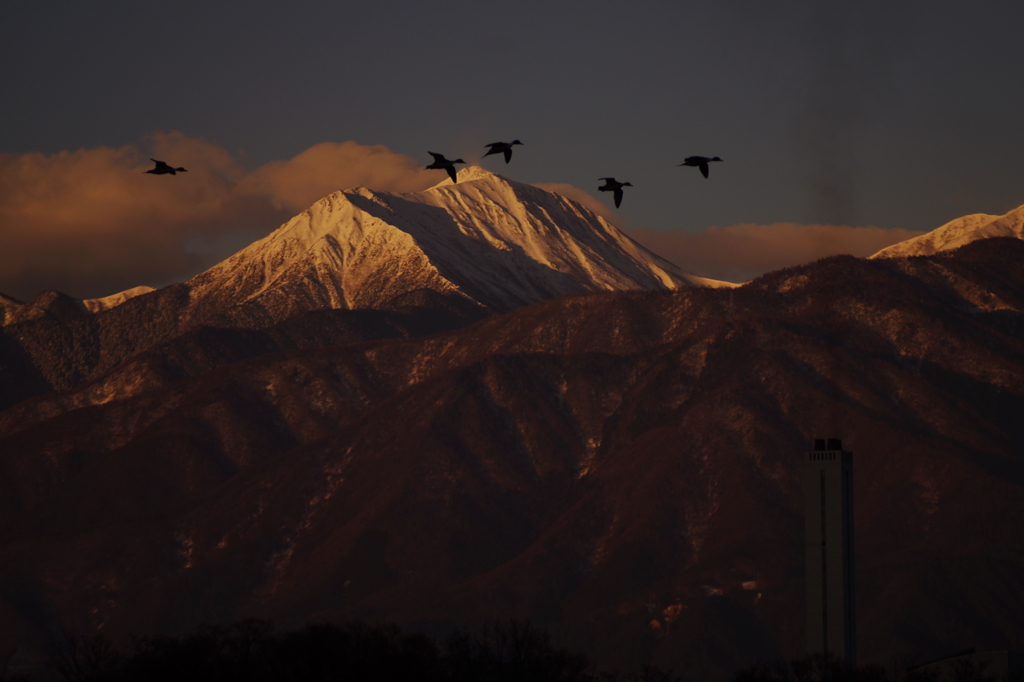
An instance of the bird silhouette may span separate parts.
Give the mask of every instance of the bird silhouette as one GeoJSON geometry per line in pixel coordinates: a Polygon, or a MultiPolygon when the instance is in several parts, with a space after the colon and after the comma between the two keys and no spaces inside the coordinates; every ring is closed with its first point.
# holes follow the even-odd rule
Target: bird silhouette
{"type": "Polygon", "coordinates": [[[711,158],[700,156],[692,156],[686,158],[682,164],[678,166],[685,166],[698,167],[705,178],[708,178],[709,172],[708,164],[711,162],[721,162],[722,158],[716,157],[711,158]]]}
{"type": "Polygon", "coordinates": [[[519,140],[515,140],[510,143],[500,142],[488,144],[484,146],[491,148],[484,156],[501,153],[504,153],[505,162],[509,163],[512,156],[512,146],[517,145],[524,145],[519,140]]]}
{"type": "Polygon", "coordinates": [[[181,167],[175,168],[170,166],[162,160],[150,159],[157,165],[152,169],[143,172],[153,174],[170,174],[174,175],[178,172],[188,172],[185,168],[181,167]]]}
{"type": "Polygon", "coordinates": [[[466,162],[461,159],[451,160],[446,159],[444,155],[427,151],[434,159],[433,163],[425,167],[428,169],[445,169],[453,182],[457,182],[457,176],[454,164],[458,163],[465,164],[466,162]]]}
{"type": "Polygon", "coordinates": [[[616,208],[620,206],[623,194],[622,188],[626,186],[633,186],[628,182],[618,182],[612,177],[608,177],[604,178],[599,178],[599,180],[604,180],[605,184],[597,189],[600,191],[613,191],[614,201],[616,208]]]}

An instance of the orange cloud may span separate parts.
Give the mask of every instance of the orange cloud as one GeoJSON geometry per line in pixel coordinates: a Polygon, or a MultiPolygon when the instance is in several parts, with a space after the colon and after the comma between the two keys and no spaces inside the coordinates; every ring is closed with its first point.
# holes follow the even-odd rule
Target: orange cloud
{"type": "Polygon", "coordinates": [[[270,197],[274,206],[293,213],[303,210],[322,197],[334,191],[362,186],[381,191],[410,192],[421,191],[441,182],[444,176],[434,171],[424,170],[422,163],[409,157],[395,153],[380,145],[365,146],[349,141],[342,143],[323,143],[313,146],[290,160],[270,162],[253,172],[241,185],[244,191],[270,197]]]}
{"type": "Polygon", "coordinates": [[[889,245],[920,235],[923,231],[825,225],[803,225],[791,223],[777,223],[770,225],[741,224],[727,227],[712,227],[700,232],[688,232],[684,230],[660,231],[644,228],[629,228],[624,232],[647,248],[685,269],[705,277],[735,282],[746,281],[766,272],[819,259],[830,255],[843,254],[866,257],[889,245]]]}
{"type": "Polygon", "coordinates": [[[361,185],[384,191],[416,191],[431,186],[440,180],[415,160],[378,146],[362,146],[353,142],[318,144],[288,161],[271,162],[249,173],[235,155],[212,143],[174,132],[151,135],[140,143],[117,148],[101,147],[54,154],[0,154],[0,291],[24,300],[45,289],[57,289],[81,298],[105,296],[136,285],[160,285],[185,279],[209,264],[196,251],[198,245],[231,244],[234,248],[266,233],[329,192],[361,185]],[[158,176],[143,172],[152,167],[151,156],[188,169],[188,173],[158,176]]]}

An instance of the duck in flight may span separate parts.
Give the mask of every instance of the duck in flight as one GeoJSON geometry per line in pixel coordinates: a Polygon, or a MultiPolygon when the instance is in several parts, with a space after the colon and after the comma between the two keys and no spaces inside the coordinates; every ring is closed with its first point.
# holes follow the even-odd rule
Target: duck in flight
{"type": "Polygon", "coordinates": [[[433,163],[424,167],[428,169],[442,169],[446,170],[453,183],[457,182],[456,170],[454,164],[460,163],[463,164],[467,163],[463,159],[449,160],[443,156],[445,155],[427,151],[434,159],[433,163]]]}
{"type": "Polygon", "coordinates": [[[705,178],[708,178],[709,172],[708,164],[711,162],[721,162],[722,158],[716,157],[711,158],[700,156],[692,156],[686,158],[680,166],[693,166],[698,167],[705,178]]]}
{"type": "Polygon", "coordinates": [[[614,201],[616,208],[620,206],[623,194],[622,188],[626,186],[633,186],[628,182],[618,182],[612,177],[598,178],[606,183],[598,188],[599,191],[613,191],[614,201]]]}
{"type": "Polygon", "coordinates": [[[162,160],[150,159],[157,165],[152,169],[143,172],[153,174],[170,174],[174,175],[178,172],[188,172],[185,168],[181,167],[175,168],[170,166],[162,160]]]}
{"type": "Polygon", "coordinates": [[[510,143],[500,142],[488,144],[484,146],[491,148],[484,156],[501,153],[503,152],[506,164],[509,163],[512,156],[512,147],[515,145],[524,145],[519,140],[515,140],[510,143]]]}

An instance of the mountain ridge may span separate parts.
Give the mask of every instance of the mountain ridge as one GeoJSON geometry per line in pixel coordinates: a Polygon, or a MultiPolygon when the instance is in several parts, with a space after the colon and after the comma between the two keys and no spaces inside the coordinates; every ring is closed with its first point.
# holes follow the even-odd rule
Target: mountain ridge
{"type": "MultiPolygon", "coordinates": [[[[285,242],[285,251],[298,249],[292,257],[278,253],[268,258],[255,257],[262,267],[252,267],[243,254],[254,250],[254,243],[185,283],[197,290],[189,297],[201,299],[212,295],[220,302],[235,305],[252,303],[273,286],[274,279],[282,275],[281,261],[290,266],[309,253],[311,242],[300,239],[281,239],[281,232],[305,216],[312,221],[314,209],[347,201],[360,203],[361,212],[382,220],[387,217],[379,211],[395,215],[391,201],[401,201],[402,194],[373,191],[363,186],[329,194],[258,242],[285,242]],[[230,271],[240,265],[259,283],[239,300],[223,290],[225,282],[245,282],[247,275],[230,271]],[[277,261],[277,272],[267,276],[276,267],[267,261],[277,261]]],[[[525,194],[539,191],[569,203],[591,223],[621,247],[650,261],[644,288],[672,287],[687,284],[700,286],[733,287],[741,285],[701,277],[682,270],[648,250],[578,203],[534,186],[513,181],[475,166],[459,170],[461,185],[447,179],[425,191],[408,195],[425,205],[443,209],[446,202],[427,198],[445,188],[465,190],[466,184],[479,181],[495,183],[525,194]]],[[[956,248],[974,240],[997,236],[1006,236],[1024,239],[1024,209],[1024,205],[1003,215],[973,214],[955,219],[925,234],[887,247],[868,257],[873,259],[925,255],[956,248]]],[[[137,296],[154,293],[153,287],[137,286],[102,298],[78,300],[57,292],[43,292],[28,303],[0,294],[0,310],[3,326],[55,314],[76,314],[84,310],[91,313],[107,311],[137,296]]],[[[328,274],[310,288],[320,292],[286,290],[309,309],[324,307],[333,308],[372,307],[381,305],[381,298],[394,298],[402,286],[385,292],[378,287],[361,295],[350,295],[328,274]]],[[[590,287],[556,287],[557,293],[541,291],[504,306],[504,311],[555,295],[636,287],[636,271],[633,267],[634,280],[613,277],[590,283],[590,287]]],[[[452,283],[429,259],[420,258],[422,267],[430,273],[423,281],[408,283],[408,292],[429,287],[444,294],[460,295],[459,286],[452,283]]],[[[320,272],[343,269],[345,259],[336,236],[320,222],[320,237],[327,237],[333,246],[314,268],[320,272]]],[[[585,259],[561,259],[562,272],[584,280],[592,271],[585,259]]],[[[475,240],[506,252],[514,249],[507,242],[472,225],[475,240]]],[[[409,251],[412,230],[407,227],[395,235],[409,251]]],[[[536,263],[547,266],[553,265],[542,251],[533,253],[536,263]]],[[[256,318],[268,323],[282,319],[280,315],[265,316],[257,312],[256,318]]],[[[216,317],[216,305],[208,304],[202,318],[216,317]]],[[[361,215],[353,227],[362,234],[361,215]]],[[[479,271],[463,285],[472,287],[479,271]]],[[[275,298],[288,298],[283,292],[275,298]]],[[[466,213],[464,205],[459,212],[466,213]]]]}
{"type": "MultiPolygon", "coordinates": [[[[0,558],[0,583],[31,586],[29,600],[73,630],[128,634],[180,631],[250,615],[271,618],[283,628],[313,620],[360,618],[439,628],[480,618],[527,617],[607,664],[633,668],[644,661],[685,669],[695,676],[721,676],[756,657],[797,656],[803,650],[801,453],[815,437],[841,437],[854,454],[861,651],[867,660],[937,655],[967,639],[981,646],[999,647],[986,623],[999,621],[1011,646],[1024,644],[1024,593],[1011,577],[1021,573],[1023,460],[1024,298],[1021,240],[992,239],[924,258],[864,260],[842,255],[764,275],[743,287],[621,291],[554,298],[432,335],[260,349],[269,331],[201,328],[65,392],[42,395],[0,411],[0,558]],[[945,599],[980,574],[995,597],[977,602],[945,599]],[[242,340],[255,348],[245,357],[209,362],[242,340]]],[[[34,627],[35,611],[0,603],[0,651],[15,645],[4,633],[34,627]]],[[[376,311],[338,310],[280,332],[313,334],[336,316],[376,315],[376,311]]],[[[147,304],[144,296],[126,302],[95,320],[147,304]]]]}

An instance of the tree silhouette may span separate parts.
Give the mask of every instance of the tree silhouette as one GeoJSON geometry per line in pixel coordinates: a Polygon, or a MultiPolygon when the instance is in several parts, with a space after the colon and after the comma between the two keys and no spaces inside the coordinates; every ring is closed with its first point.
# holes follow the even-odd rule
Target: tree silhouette
{"type": "Polygon", "coordinates": [[[482,681],[505,682],[583,682],[591,679],[587,672],[589,663],[585,656],[551,645],[549,633],[526,622],[511,620],[506,623],[486,624],[475,633],[459,632],[448,639],[445,658],[452,682],[473,682],[482,681]]]}

